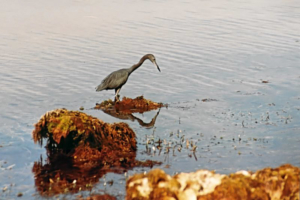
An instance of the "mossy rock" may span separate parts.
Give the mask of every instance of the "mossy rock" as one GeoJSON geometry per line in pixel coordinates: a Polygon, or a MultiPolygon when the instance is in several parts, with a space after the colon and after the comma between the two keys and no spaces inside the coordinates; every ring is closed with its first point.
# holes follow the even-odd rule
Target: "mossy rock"
{"type": "Polygon", "coordinates": [[[127,193],[126,200],[137,199],[199,199],[207,200],[224,199],[237,200],[241,199],[250,200],[256,199],[263,200],[277,200],[286,199],[299,200],[300,185],[300,168],[287,164],[276,168],[268,168],[260,170],[255,173],[244,171],[229,175],[230,176],[217,174],[206,170],[199,170],[195,172],[178,174],[172,177],[166,174],[164,171],[156,169],[151,171],[147,174],[137,174],[128,179],[126,186],[127,193]]]}
{"type": "Polygon", "coordinates": [[[81,145],[88,146],[101,150],[104,144],[108,149],[121,150],[127,152],[136,150],[136,138],[134,131],[125,123],[117,123],[111,124],[103,122],[103,121],[79,111],[69,111],[65,109],[58,109],[48,112],[42,116],[40,120],[35,124],[35,128],[32,134],[35,143],[39,142],[42,146],[43,138],[46,138],[48,142],[47,147],[49,148],[62,149],[66,151],[69,151],[81,145]]]}
{"type": "Polygon", "coordinates": [[[141,113],[160,108],[164,106],[166,106],[162,103],[157,103],[150,100],[146,99],[142,96],[139,96],[134,99],[123,97],[122,101],[115,102],[110,99],[109,100],[105,100],[99,104],[96,104],[95,109],[108,110],[115,110],[116,112],[125,113],[129,114],[138,112],[141,113]]]}

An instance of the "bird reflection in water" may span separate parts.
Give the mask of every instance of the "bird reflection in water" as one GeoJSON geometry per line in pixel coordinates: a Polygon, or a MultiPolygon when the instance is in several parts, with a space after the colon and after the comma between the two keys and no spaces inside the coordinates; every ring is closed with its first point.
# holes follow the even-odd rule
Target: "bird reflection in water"
{"type": "Polygon", "coordinates": [[[124,120],[138,121],[138,122],[141,126],[146,128],[149,129],[153,128],[155,124],[157,117],[158,116],[160,112],[160,107],[158,111],[156,114],[149,123],[145,123],[144,121],[137,117],[136,117],[131,113],[118,112],[118,111],[114,109],[102,110],[105,113],[116,118],[124,120]]]}

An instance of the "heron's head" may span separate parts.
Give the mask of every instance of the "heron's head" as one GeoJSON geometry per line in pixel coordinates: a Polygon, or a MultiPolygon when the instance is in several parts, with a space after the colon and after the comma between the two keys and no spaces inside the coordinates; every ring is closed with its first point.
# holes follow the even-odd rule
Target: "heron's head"
{"type": "Polygon", "coordinates": [[[154,55],[151,54],[147,54],[147,58],[156,66],[159,71],[160,71],[160,69],[156,62],[156,60],[154,56],[154,55]]]}

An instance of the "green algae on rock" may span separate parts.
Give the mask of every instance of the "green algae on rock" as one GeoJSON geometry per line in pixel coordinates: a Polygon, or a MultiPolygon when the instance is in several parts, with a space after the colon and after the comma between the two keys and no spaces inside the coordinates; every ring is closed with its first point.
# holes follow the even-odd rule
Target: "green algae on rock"
{"type": "Polygon", "coordinates": [[[218,199],[228,199],[232,200],[243,199],[258,199],[265,200],[274,199],[288,199],[299,200],[300,168],[287,164],[274,169],[268,168],[260,170],[255,173],[244,171],[238,172],[229,176],[217,174],[206,170],[200,170],[195,172],[178,174],[172,177],[168,175],[163,171],[158,169],[151,170],[148,174],[136,174],[128,179],[126,185],[127,195],[126,200],[137,199],[174,199],[172,200],[197,199],[211,200],[218,199]]]}

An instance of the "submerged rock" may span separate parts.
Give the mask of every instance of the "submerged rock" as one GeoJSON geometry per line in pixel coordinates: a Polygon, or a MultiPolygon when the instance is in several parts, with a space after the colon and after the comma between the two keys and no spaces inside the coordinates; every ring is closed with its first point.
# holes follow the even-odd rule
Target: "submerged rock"
{"type": "Polygon", "coordinates": [[[138,112],[141,113],[148,111],[153,110],[160,108],[164,106],[162,103],[157,103],[150,100],[145,99],[143,96],[139,96],[134,99],[123,97],[122,101],[116,102],[112,101],[111,99],[107,100],[104,101],[99,104],[96,104],[95,109],[108,110],[114,110],[118,113],[124,113],[129,114],[138,112]]]}
{"type": "Polygon", "coordinates": [[[41,194],[50,196],[61,193],[74,192],[91,189],[95,183],[97,183],[102,176],[108,172],[123,173],[127,170],[134,167],[145,166],[150,167],[160,163],[155,161],[147,160],[143,162],[136,160],[136,136],[133,130],[125,123],[116,123],[112,124],[106,123],[96,118],[81,112],[75,111],[69,111],[65,109],[58,109],[46,113],[37,123],[32,134],[35,143],[42,145],[44,140],[47,140],[46,147],[48,159],[44,162],[42,158],[37,162],[35,162],[32,170],[35,175],[35,183],[38,190],[41,194]]]}
{"type": "Polygon", "coordinates": [[[152,170],[147,174],[137,174],[128,179],[126,186],[127,194],[126,199],[177,199],[181,200],[190,199],[202,199],[206,200],[223,199],[267,199],[265,200],[274,199],[299,199],[300,168],[287,164],[274,169],[268,168],[258,171],[255,173],[244,171],[229,175],[222,175],[206,170],[200,170],[195,172],[178,174],[172,177],[168,175],[163,171],[159,169],[152,170]]]}

